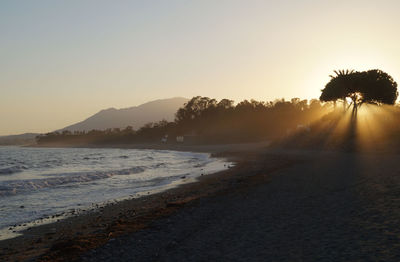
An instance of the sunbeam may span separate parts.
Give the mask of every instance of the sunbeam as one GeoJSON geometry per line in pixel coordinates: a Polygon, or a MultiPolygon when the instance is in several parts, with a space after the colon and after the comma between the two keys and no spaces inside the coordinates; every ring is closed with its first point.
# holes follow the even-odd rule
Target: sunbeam
{"type": "Polygon", "coordinates": [[[287,140],[296,145],[304,147],[316,147],[324,149],[342,149],[363,152],[382,151],[395,150],[398,140],[396,135],[400,130],[400,110],[398,106],[384,105],[378,105],[365,103],[356,108],[344,102],[343,107],[339,106],[327,113],[310,124],[310,131],[306,133],[299,131],[292,134],[287,140]]]}

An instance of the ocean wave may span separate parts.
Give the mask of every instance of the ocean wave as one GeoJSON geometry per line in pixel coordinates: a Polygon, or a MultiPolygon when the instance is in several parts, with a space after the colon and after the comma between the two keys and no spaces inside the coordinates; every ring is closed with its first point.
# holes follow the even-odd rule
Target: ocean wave
{"type": "MultiPolygon", "coordinates": [[[[83,157],[82,160],[102,160],[106,158],[102,156],[98,156],[94,157],[86,156],[87,157],[83,157]]],[[[77,159],[73,159],[78,161],[80,160],[77,159]]]]}
{"type": "Polygon", "coordinates": [[[191,174],[189,173],[182,173],[182,174],[170,176],[168,177],[157,177],[152,179],[144,180],[146,181],[140,180],[135,180],[131,182],[134,183],[135,187],[152,187],[161,186],[169,183],[172,181],[182,179],[187,177],[191,174]]]}
{"type": "Polygon", "coordinates": [[[0,175],[9,175],[21,172],[29,168],[23,165],[15,165],[10,167],[0,168],[0,175]]]}
{"type": "Polygon", "coordinates": [[[154,160],[154,157],[150,156],[145,156],[139,159],[141,161],[149,161],[154,160]]]}
{"type": "Polygon", "coordinates": [[[155,169],[159,168],[163,168],[167,167],[167,164],[165,163],[159,163],[152,165],[151,168],[155,168],[155,169]]]}
{"type": "Polygon", "coordinates": [[[46,175],[49,177],[44,179],[20,180],[8,181],[4,183],[0,184],[0,196],[14,195],[18,193],[28,192],[42,189],[46,188],[62,186],[74,184],[85,183],[108,178],[113,176],[120,175],[124,175],[137,174],[145,171],[147,169],[144,167],[139,166],[131,168],[113,171],[103,172],[96,172],[78,173],[60,174],[46,175]]]}

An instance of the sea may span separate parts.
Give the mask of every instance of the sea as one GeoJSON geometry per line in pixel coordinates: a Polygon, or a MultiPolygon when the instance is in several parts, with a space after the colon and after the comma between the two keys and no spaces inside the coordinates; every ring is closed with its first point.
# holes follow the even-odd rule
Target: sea
{"type": "Polygon", "coordinates": [[[213,158],[207,153],[180,152],[176,151],[158,150],[78,148],[42,148],[20,147],[0,147],[0,240],[16,236],[24,229],[66,217],[84,211],[92,210],[96,207],[124,199],[135,198],[162,191],[177,185],[195,181],[197,177],[224,170],[231,164],[222,159],[213,158]]]}

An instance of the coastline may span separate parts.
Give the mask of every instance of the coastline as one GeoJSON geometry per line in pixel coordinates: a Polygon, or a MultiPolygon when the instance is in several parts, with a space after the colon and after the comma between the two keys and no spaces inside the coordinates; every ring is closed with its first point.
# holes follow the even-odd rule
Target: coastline
{"type": "Polygon", "coordinates": [[[181,151],[186,152],[212,153],[230,152],[255,151],[264,149],[269,146],[270,146],[271,142],[269,141],[261,141],[259,142],[242,143],[230,144],[191,144],[165,143],[167,144],[159,143],[146,143],[124,144],[96,145],[84,144],[86,145],[76,145],[54,144],[40,145],[36,144],[26,145],[23,147],[53,148],[100,148],[105,149],[109,148],[120,149],[138,149],[161,150],[181,151]]]}
{"type": "Polygon", "coordinates": [[[197,182],[187,184],[156,194],[110,204],[90,212],[26,231],[23,237],[0,242],[0,260],[13,261],[133,261],[204,261],[214,259],[221,261],[261,261],[267,257],[274,261],[360,261],[368,260],[399,261],[400,253],[398,248],[400,211],[398,204],[400,186],[397,165],[400,160],[400,154],[378,154],[332,151],[292,150],[272,148],[260,148],[256,146],[253,150],[227,150],[213,153],[215,157],[224,157],[237,163],[234,167],[224,171],[200,177],[197,182]]]}
{"type": "MultiPolygon", "coordinates": [[[[260,152],[265,148],[266,144],[252,144],[189,146],[170,147],[169,145],[143,145],[139,148],[135,145],[134,149],[147,149],[204,152],[210,153],[214,157],[226,158],[230,162],[236,163],[235,167],[216,173],[200,177],[196,181],[179,185],[165,191],[146,196],[114,202],[61,220],[56,218],[54,222],[24,229],[21,236],[11,239],[0,241],[1,259],[10,260],[25,260],[29,259],[50,260],[70,260],[83,252],[94,248],[117,236],[125,234],[139,230],[158,218],[171,214],[189,202],[208,196],[222,193],[233,189],[232,187],[236,180],[243,180],[243,175],[248,176],[252,173],[253,165],[258,161],[260,152]]],[[[287,161],[280,160],[270,166],[271,170],[287,165],[287,161]]],[[[134,148],[129,145],[124,148],[134,148]]]]}

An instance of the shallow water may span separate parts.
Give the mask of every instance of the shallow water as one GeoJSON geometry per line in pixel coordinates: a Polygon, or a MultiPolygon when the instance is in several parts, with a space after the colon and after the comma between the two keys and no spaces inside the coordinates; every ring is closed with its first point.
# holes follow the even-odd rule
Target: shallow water
{"type": "Polygon", "coordinates": [[[209,154],[199,153],[153,150],[119,149],[52,148],[0,147],[0,230],[11,226],[33,221],[40,218],[57,214],[73,209],[80,209],[96,204],[123,198],[137,196],[144,193],[165,188],[183,179],[190,180],[203,174],[207,174],[223,170],[226,164],[223,160],[210,158],[209,154]]]}

